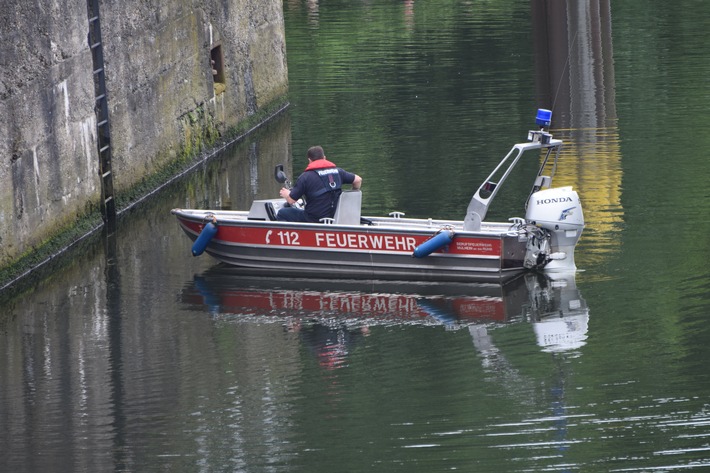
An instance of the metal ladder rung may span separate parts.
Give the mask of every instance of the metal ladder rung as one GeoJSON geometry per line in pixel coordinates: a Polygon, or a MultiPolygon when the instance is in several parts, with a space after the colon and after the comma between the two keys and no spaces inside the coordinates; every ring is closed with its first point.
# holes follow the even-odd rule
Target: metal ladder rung
{"type": "Polygon", "coordinates": [[[99,11],[99,0],[88,0],[89,29],[88,42],[91,51],[93,68],[93,79],[95,90],[95,108],[97,139],[99,159],[99,172],[103,197],[102,212],[104,221],[110,228],[114,225],[116,216],[116,205],[113,193],[113,181],[111,167],[111,153],[108,102],[105,83],[106,76],[101,35],[101,23],[99,11]]]}

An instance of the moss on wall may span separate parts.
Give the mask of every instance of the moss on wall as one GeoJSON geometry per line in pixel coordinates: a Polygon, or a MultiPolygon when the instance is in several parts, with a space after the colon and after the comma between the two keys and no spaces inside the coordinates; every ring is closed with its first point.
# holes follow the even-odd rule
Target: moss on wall
{"type": "MultiPolygon", "coordinates": [[[[266,123],[289,105],[285,96],[267,105],[257,113],[222,134],[218,132],[210,115],[201,107],[183,117],[185,124],[185,144],[178,153],[174,153],[172,159],[166,159],[164,165],[155,172],[147,175],[128,189],[116,195],[117,211],[119,215],[173,180],[213,156],[217,150],[228,144],[241,140],[253,130],[266,123]]],[[[25,275],[31,270],[48,263],[58,254],[87,236],[101,230],[103,223],[99,207],[99,201],[87,203],[84,210],[78,218],[65,217],[63,221],[57,221],[56,231],[49,234],[45,240],[27,250],[10,264],[0,267],[0,291],[16,279],[25,275]]]]}

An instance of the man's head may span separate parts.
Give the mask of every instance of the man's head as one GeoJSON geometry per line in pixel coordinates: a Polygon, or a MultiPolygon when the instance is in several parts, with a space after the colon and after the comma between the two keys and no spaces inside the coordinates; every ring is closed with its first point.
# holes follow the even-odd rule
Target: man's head
{"type": "Polygon", "coordinates": [[[322,147],[320,146],[314,146],[310,148],[309,147],[307,154],[307,156],[310,161],[314,161],[320,159],[324,159],[325,157],[324,151],[322,147]]]}

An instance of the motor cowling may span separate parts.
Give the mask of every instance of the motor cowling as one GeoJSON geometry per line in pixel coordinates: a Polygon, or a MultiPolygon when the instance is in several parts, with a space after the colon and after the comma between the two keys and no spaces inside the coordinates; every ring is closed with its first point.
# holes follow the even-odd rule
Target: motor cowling
{"type": "Polygon", "coordinates": [[[527,205],[526,220],[529,223],[546,230],[550,233],[550,252],[548,256],[550,260],[545,267],[545,270],[576,270],[574,259],[574,249],[581,236],[584,226],[584,220],[581,202],[578,193],[570,186],[565,187],[553,188],[537,191],[531,195],[527,205]]]}

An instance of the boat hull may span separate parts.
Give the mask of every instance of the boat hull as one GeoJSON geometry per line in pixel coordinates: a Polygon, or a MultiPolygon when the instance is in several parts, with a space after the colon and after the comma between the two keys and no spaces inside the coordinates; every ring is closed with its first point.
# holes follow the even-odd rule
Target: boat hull
{"type": "MultiPolygon", "coordinates": [[[[527,241],[508,231],[507,224],[499,224],[493,231],[469,232],[455,228],[463,222],[439,222],[428,220],[419,221],[398,219],[366,218],[373,225],[331,225],[249,220],[240,212],[214,213],[219,228],[204,251],[219,261],[259,274],[270,275],[345,278],[374,278],[394,280],[457,281],[503,281],[522,273],[527,241]],[[412,257],[414,249],[436,235],[443,226],[454,229],[455,236],[452,242],[423,258],[412,257]]],[[[193,241],[198,238],[207,221],[206,211],[176,210],[174,212],[181,227],[193,241]]]]}

